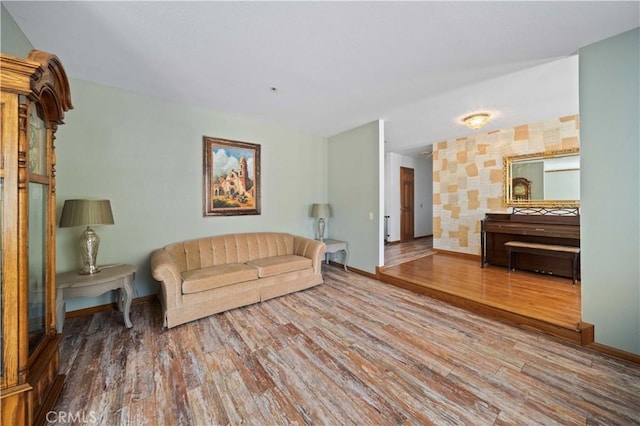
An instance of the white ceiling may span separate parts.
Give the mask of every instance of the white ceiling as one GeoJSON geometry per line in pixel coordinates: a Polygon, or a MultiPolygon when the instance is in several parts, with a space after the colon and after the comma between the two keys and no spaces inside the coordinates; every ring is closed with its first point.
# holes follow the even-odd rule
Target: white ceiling
{"type": "Polygon", "coordinates": [[[472,134],[458,120],[468,113],[485,109],[497,116],[481,132],[578,113],[577,50],[586,45],[640,26],[640,2],[587,1],[583,2],[268,2],[2,2],[34,47],[59,55],[69,76],[199,107],[203,107],[283,125],[316,135],[330,136],[380,118],[386,120],[386,150],[410,155],[435,142],[472,134]]]}

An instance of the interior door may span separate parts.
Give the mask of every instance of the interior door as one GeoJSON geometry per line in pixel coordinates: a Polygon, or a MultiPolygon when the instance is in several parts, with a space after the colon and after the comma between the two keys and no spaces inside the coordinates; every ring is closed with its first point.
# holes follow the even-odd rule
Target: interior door
{"type": "Polygon", "coordinates": [[[414,169],[401,167],[400,172],[400,204],[401,208],[400,217],[400,236],[401,242],[411,241],[415,238],[414,231],[414,169]]]}

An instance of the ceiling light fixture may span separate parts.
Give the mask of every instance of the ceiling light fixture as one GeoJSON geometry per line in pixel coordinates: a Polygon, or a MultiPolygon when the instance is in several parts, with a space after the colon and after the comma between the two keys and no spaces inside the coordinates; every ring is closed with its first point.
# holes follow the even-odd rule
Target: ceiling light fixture
{"type": "Polygon", "coordinates": [[[476,113],[466,117],[462,120],[466,126],[473,130],[478,129],[486,125],[489,120],[490,116],[488,113],[476,113]]]}

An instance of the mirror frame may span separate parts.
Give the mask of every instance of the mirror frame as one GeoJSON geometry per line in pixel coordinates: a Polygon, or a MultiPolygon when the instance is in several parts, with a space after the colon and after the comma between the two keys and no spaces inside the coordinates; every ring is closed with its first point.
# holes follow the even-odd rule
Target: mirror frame
{"type": "Polygon", "coordinates": [[[553,208],[564,207],[580,207],[580,200],[514,200],[512,194],[512,167],[513,163],[524,160],[546,159],[551,158],[564,157],[579,154],[579,148],[567,149],[519,155],[507,156],[503,157],[503,201],[506,206],[523,207],[549,207],[553,208]]]}

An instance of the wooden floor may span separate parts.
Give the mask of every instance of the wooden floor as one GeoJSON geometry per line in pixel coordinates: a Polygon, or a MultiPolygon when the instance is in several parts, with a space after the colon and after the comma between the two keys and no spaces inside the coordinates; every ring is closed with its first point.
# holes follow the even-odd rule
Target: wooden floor
{"type": "Polygon", "coordinates": [[[581,322],[581,292],[580,281],[575,286],[570,279],[517,270],[510,273],[505,267],[489,266],[482,268],[478,259],[433,252],[429,241],[416,241],[385,247],[385,265],[380,274],[381,281],[422,293],[470,310],[522,327],[535,330],[579,344],[588,344],[593,342],[593,326],[581,322]]]}
{"type": "Polygon", "coordinates": [[[66,320],[61,353],[62,371],[69,375],[55,411],[82,415],[100,425],[285,425],[425,425],[429,424],[492,425],[583,425],[592,424],[629,425],[640,424],[640,366],[581,347],[480,316],[416,293],[392,286],[331,266],[323,266],[324,284],[311,289],[195,321],[169,330],[163,329],[158,303],[132,305],[131,317],[134,328],[124,329],[122,315],[114,310],[66,320]]]}
{"type": "Polygon", "coordinates": [[[433,254],[433,237],[430,236],[418,238],[407,242],[384,245],[384,263],[385,267],[393,266],[433,254]]]}

